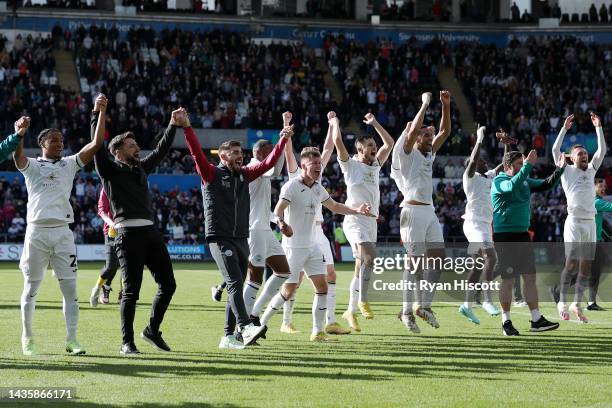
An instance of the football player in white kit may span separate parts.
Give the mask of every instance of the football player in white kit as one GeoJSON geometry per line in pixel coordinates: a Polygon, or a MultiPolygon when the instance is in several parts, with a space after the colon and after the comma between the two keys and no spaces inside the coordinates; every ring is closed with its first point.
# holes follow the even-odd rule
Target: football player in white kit
{"type": "MultiPolygon", "coordinates": [[[[342,139],[338,118],[334,118],[331,122],[333,130],[333,138],[338,154],[338,160],[347,188],[347,197],[346,204],[352,206],[364,201],[371,204],[373,216],[378,217],[380,198],[380,167],[385,163],[392,151],[394,143],[393,139],[376,119],[372,113],[367,113],[363,121],[366,125],[372,125],[383,141],[383,145],[379,150],[373,137],[369,135],[357,137],[355,143],[356,154],[350,157],[342,139]]],[[[377,229],[377,219],[372,217],[357,215],[346,215],[343,224],[343,231],[351,246],[355,260],[355,273],[350,284],[350,296],[347,310],[343,315],[353,330],[361,331],[355,315],[358,307],[363,317],[367,319],[373,319],[374,315],[368,302],[368,289],[376,255],[377,229]]]]}
{"type": "MultiPolygon", "coordinates": [[[[444,257],[444,241],[441,227],[433,205],[433,190],[432,169],[436,153],[447,139],[451,131],[450,102],[450,93],[444,90],[439,93],[442,106],[442,117],[438,134],[434,136],[435,128],[431,126],[422,128],[424,117],[431,100],[431,93],[422,93],[422,105],[411,124],[404,130],[402,150],[398,148],[393,156],[392,175],[404,197],[400,219],[400,230],[401,238],[409,256],[433,259],[444,257]]],[[[431,308],[435,289],[422,293],[422,302],[415,298],[415,293],[409,290],[405,290],[402,310],[400,316],[401,321],[414,333],[421,332],[414,320],[415,314],[437,329],[439,324],[431,308]]],[[[423,278],[430,283],[438,282],[441,271],[429,267],[423,271],[423,278]]],[[[414,279],[419,271],[409,271],[406,279],[414,279]]]]}
{"type": "MultiPolygon", "coordinates": [[[[271,178],[281,174],[285,160],[283,155],[269,171],[249,184],[250,205],[249,224],[249,252],[248,275],[244,287],[243,293],[246,310],[254,324],[259,325],[259,316],[266,304],[276,293],[289,276],[289,267],[283,249],[270,228],[271,194],[271,178]],[[263,274],[266,264],[271,267],[274,272],[267,281],[261,294],[257,299],[257,293],[263,281],[263,274]]],[[[254,164],[264,161],[273,148],[273,144],[266,140],[258,140],[253,147],[253,157],[250,162],[254,164]]]]}
{"type": "Polygon", "coordinates": [[[24,156],[22,141],[13,155],[17,169],[24,175],[28,195],[27,212],[27,225],[20,267],[24,277],[24,288],[21,299],[21,307],[23,328],[22,341],[22,350],[25,355],[34,355],[36,351],[33,340],[32,323],[36,299],[45,272],[50,264],[58,280],[63,297],[63,310],[67,332],[65,350],[72,354],[84,354],[85,350],[76,340],[79,311],[76,286],[77,270],[77,257],[73,234],[68,225],[74,221],[73,212],[69,199],[76,173],[84,166],[93,160],[95,153],[103,146],[105,127],[105,112],[108,101],[102,94],[96,98],[94,111],[100,111],[95,139],[83,147],[78,154],[62,157],[64,148],[62,132],[57,129],[45,129],[38,136],[38,143],[42,150],[42,157],[35,159],[24,156]]]}
{"type": "MultiPolygon", "coordinates": [[[[325,333],[330,334],[335,334],[339,335],[350,334],[351,330],[341,326],[336,320],[335,309],[336,311],[336,275],[333,256],[331,249],[330,243],[323,230],[322,224],[324,220],[322,212],[322,205],[317,206],[315,221],[316,226],[315,237],[315,242],[319,247],[323,255],[326,265],[327,272],[326,277],[328,286],[327,299],[327,307],[325,333]]],[[[332,135],[333,127],[331,123],[336,116],[335,112],[329,111],[327,117],[329,126],[321,155],[321,164],[322,172],[327,165],[333,152],[334,146],[332,135]]],[[[295,293],[284,305],[283,323],[281,326],[281,332],[293,334],[298,332],[292,323],[292,314],[295,297],[295,293]]],[[[289,179],[299,177],[298,165],[293,152],[292,146],[288,143],[285,147],[289,179]]],[[[283,114],[284,126],[289,126],[292,118],[290,111],[283,114]]],[[[300,280],[297,289],[303,277],[303,273],[300,273],[300,280]]]]}
{"type": "MultiPolygon", "coordinates": [[[[503,169],[502,163],[493,169],[489,170],[486,161],[480,157],[480,152],[485,133],[485,127],[478,127],[477,132],[477,139],[471,155],[468,159],[462,182],[467,201],[464,216],[463,231],[469,243],[467,255],[484,258],[484,266],[481,270],[474,268],[470,271],[467,277],[468,282],[475,283],[481,280],[488,282],[492,280],[492,274],[497,258],[493,242],[492,226],[493,218],[493,211],[491,199],[491,183],[497,173],[503,169]]],[[[459,308],[459,313],[466,317],[471,322],[478,325],[480,321],[473,312],[472,307],[476,292],[469,289],[466,293],[466,300],[459,308]]],[[[483,307],[490,316],[497,316],[500,312],[492,302],[490,291],[485,289],[483,307]]],[[[505,133],[501,132],[496,135],[506,146],[510,143],[505,133]]]]}
{"type": "MultiPolygon", "coordinates": [[[[575,286],[574,302],[569,306],[569,311],[573,312],[579,322],[585,323],[589,322],[580,305],[584,291],[588,287],[588,283],[591,266],[595,254],[596,232],[595,216],[597,212],[595,208],[595,174],[603,162],[606,152],[606,145],[601,120],[595,113],[591,112],[590,117],[597,134],[598,147],[590,162],[587,151],[582,145],[573,145],[570,150],[570,158],[571,164],[567,165],[561,177],[561,183],[566,195],[568,215],[564,227],[564,235],[566,263],[561,279],[560,301],[557,305],[560,317],[564,320],[569,320],[568,307],[566,301],[569,279],[566,278],[578,268],[578,274],[575,286]]],[[[552,150],[553,157],[556,163],[562,155],[561,148],[566,132],[572,127],[574,115],[569,115],[566,119],[554,144],[552,150]]]]}
{"type": "Polygon", "coordinates": [[[327,284],[325,264],[321,250],[315,243],[316,227],[315,220],[317,205],[322,204],[331,211],[341,214],[362,214],[366,215],[370,213],[370,205],[365,203],[356,208],[352,208],[333,200],[317,180],[321,178],[321,154],[317,148],[307,147],[302,150],[300,157],[301,176],[291,179],[282,187],[279,200],[274,211],[277,217],[277,223],[286,239],[284,246],[290,269],[290,277],[277,295],[273,297],[262,316],[261,323],[266,326],[271,317],[293,294],[299,282],[299,275],[302,270],[311,280],[315,290],[315,295],[312,308],[313,322],[313,328],[310,340],[317,342],[335,341],[324,332],[324,324],[327,306],[327,284]]]}

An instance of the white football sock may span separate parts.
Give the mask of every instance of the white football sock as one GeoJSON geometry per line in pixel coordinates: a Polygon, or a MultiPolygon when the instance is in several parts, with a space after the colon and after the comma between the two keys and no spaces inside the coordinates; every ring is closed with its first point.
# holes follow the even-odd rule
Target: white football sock
{"type": "Polygon", "coordinates": [[[327,325],[332,324],[336,322],[335,310],[336,310],[336,282],[328,282],[327,305],[327,315],[326,313],[327,321],[327,325]]]}
{"type": "Polygon", "coordinates": [[[255,316],[259,316],[261,313],[261,311],[271,298],[276,294],[277,294],[281,286],[285,283],[289,276],[288,274],[280,275],[274,274],[268,279],[267,279],[262,292],[255,302],[249,315],[255,316]]]}
{"type": "Polygon", "coordinates": [[[540,313],[539,309],[534,309],[530,311],[531,313],[533,323],[534,322],[538,321],[541,317],[541,313],[540,313]]]}
{"type": "Polygon", "coordinates": [[[244,284],[243,295],[244,301],[247,314],[251,314],[254,305],[256,300],[257,294],[261,284],[255,282],[247,281],[245,285],[244,284]]]}
{"type": "Polygon", "coordinates": [[[23,327],[22,337],[26,338],[30,338],[33,336],[32,327],[32,323],[38,291],[43,280],[33,281],[26,280],[24,283],[24,287],[21,298],[22,323],[23,327]]]}
{"type": "Polygon", "coordinates": [[[281,293],[277,293],[276,295],[272,297],[260,321],[262,325],[267,325],[268,322],[273,315],[278,312],[283,305],[284,304],[288,303],[281,293]]]}
{"type": "Polygon", "coordinates": [[[283,308],[284,308],[283,313],[283,323],[284,325],[288,325],[292,323],[292,316],[294,308],[295,300],[295,294],[293,294],[290,299],[289,299],[284,303],[283,308]]]}
{"type": "Polygon", "coordinates": [[[502,312],[501,317],[502,315],[502,324],[509,320],[511,320],[510,314],[509,310],[508,312],[502,312]]]}
{"type": "Polygon", "coordinates": [[[59,281],[60,288],[63,295],[63,309],[67,332],[66,341],[72,341],[76,339],[79,315],[79,309],[76,285],[76,279],[64,279],[59,281]]]}
{"type": "Polygon", "coordinates": [[[348,311],[351,313],[355,313],[358,311],[359,289],[359,278],[353,276],[349,288],[350,295],[349,300],[348,311]]]}
{"type": "Polygon", "coordinates": [[[312,309],[313,323],[313,335],[324,331],[324,324],[325,318],[327,311],[327,293],[320,294],[316,293],[314,297],[312,309]]]}

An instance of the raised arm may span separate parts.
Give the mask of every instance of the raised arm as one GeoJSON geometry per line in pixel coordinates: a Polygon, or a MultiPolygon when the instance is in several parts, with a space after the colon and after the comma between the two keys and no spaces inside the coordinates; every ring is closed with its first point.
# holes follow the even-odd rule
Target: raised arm
{"type": "Polygon", "coordinates": [[[391,168],[392,172],[400,170],[400,155],[404,147],[404,144],[408,133],[411,127],[412,122],[408,122],[404,130],[398,139],[395,143],[392,151],[392,155],[391,168]]]}
{"type": "Polygon", "coordinates": [[[550,176],[543,180],[527,178],[527,181],[531,192],[543,192],[549,190],[558,184],[564,171],[566,165],[566,161],[563,155],[559,157],[557,162],[557,166],[554,172],[550,176]]]}
{"type": "Polygon", "coordinates": [[[433,141],[432,149],[434,153],[438,151],[448,138],[451,132],[450,100],[450,92],[444,90],[440,92],[440,100],[442,104],[442,115],[439,132],[435,137],[433,141]]]}
{"type": "Polygon", "coordinates": [[[336,116],[335,112],[331,111],[327,113],[328,122],[328,128],[326,137],[321,155],[321,161],[322,169],[325,169],[333,153],[334,149],[333,130],[331,125],[329,122],[332,118],[336,116]]]}
{"type": "Polygon", "coordinates": [[[243,173],[248,181],[250,182],[258,178],[272,168],[279,159],[283,152],[284,146],[293,134],[293,127],[282,129],[280,139],[273,149],[268,155],[264,161],[257,163],[247,165],[242,167],[243,173]]]}
{"type": "Polygon", "coordinates": [[[590,113],[592,122],[595,127],[597,136],[598,147],[592,158],[591,162],[593,167],[597,170],[602,164],[606,154],[607,148],[604,134],[600,117],[592,112],[590,113]]]}
{"type": "Polygon", "coordinates": [[[187,126],[183,128],[186,142],[189,151],[195,163],[197,173],[200,175],[203,183],[209,183],[214,179],[215,173],[215,166],[209,163],[208,162],[203,152],[197,136],[191,127],[189,123],[186,123],[187,126]]]}
{"type": "MultiPolygon", "coordinates": [[[[512,145],[517,143],[517,140],[509,137],[501,128],[500,131],[496,133],[496,137],[504,146],[504,156],[509,152],[513,150],[512,145]]],[[[494,171],[496,175],[502,171],[503,171],[503,159],[502,162],[495,167],[494,171]]]]}
{"type": "Polygon", "coordinates": [[[381,166],[385,163],[392,151],[394,146],[394,140],[384,128],[376,119],[372,113],[367,113],[363,121],[365,124],[373,126],[377,133],[383,141],[383,146],[378,150],[377,154],[377,158],[381,166]]]}
{"type": "MultiPolygon", "coordinates": [[[[298,165],[295,156],[292,143],[286,143],[284,148],[287,165],[287,169],[288,173],[293,173],[298,170],[298,165]]],[[[283,127],[285,128],[289,127],[291,122],[292,116],[291,112],[283,112],[283,127]]]]}
{"type": "Polygon", "coordinates": [[[559,158],[562,155],[561,148],[565,136],[568,130],[572,128],[574,117],[573,113],[565,119],[564,125],[561,128],[559,133],[553,145],[552,150],[552,154],[554,162],[558,162],[559,158]]]}
{"type": "Polygon", "coordinates": [[[93,160],[97,152],[103,148],[104,144],[104,138],[106,119],[106,110],[108,101],[104,95],[100,94],[96,99],[94,106],[94,110],[97,112],[97,122],[95,130],[92,134],[92,140],[79,151],[78,156],[83,165],[86,165],[93,160]]]}
{"type": "Polygon", "coordinates": [[[424,117],[431,100],[432,93],[427,92],[422,94],[422,104],[414,119],[411,123],[410,129],[404,142],[403,148],[405,153],[409,154],[412,150],[416,141],[418,134],[423,124],[424,117]]]}
{"type": "MultiPolygon", "coordinates": [[[[17,169],[24,169],[27,164],[27,158],[24,153],[23,148],[23,142],[25,134],[30,125],[30,117],[21,117],[14,125],[15,134],[8,137],[14,136],[16,137],[17,143],[13,152],[13,158],[17,169]]],[[[7,141],[5,140],[3,143],[7,141]]]]}
{"type": "Polygon", "coordinates": [[[485,127],[482,126],[477,129],[477,139],[474,147],[471,154],[466,171],[468,177],[471,178],[475,175],[477,165],[479,158],[482,142],[484,138],[485,127]]]}
{"type": "Polygon", "coordinates": [[[349,158],[349,154],[343,142],[342,137],[338,116],[335,116],[329,120],[329,124],[332,129],[332,135],[334,144],[337,152],[338,160],[343,161],[347,161],[349,158]]]}
{"type": "Polygon", "coordinates": [[[179,126],[179,117],[187,116],[186,112],[182,107],[172,112],[170,122],[156,146],[154,150],[141,161],[144,171],[149,175],[167,155],[171,147],[175,137],[176,131],[179,126]]]}

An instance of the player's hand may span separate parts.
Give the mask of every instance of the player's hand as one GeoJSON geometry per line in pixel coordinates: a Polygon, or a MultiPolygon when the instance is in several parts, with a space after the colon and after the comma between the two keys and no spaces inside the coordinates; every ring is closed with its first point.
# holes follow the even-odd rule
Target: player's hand
{"type": "Polygon", "coordinates": [[[527,156],[525,160],[533,166],[535,166],[537,163],[537,153],[535,149],[532,149],[527,156]]]}
{"type": "Polygon", "coordinates": [[[565,120],[564,123],[564,127],[566,130],[570,130],[573,124],[574,118],[574,114],[570,114],[565,120]]]}
{"type": "Polygon", "coordinates": [[[451,95],[450,92],[446,90],[442,90],[441,92],[440,90],[440,100],[443,105],[448,106],[450,105],[450,99],[451,95]]]}
{"type": "Polygon", "coordinates": [[[330,119],[337,117],[336,113],[333,111],[331,111],[327,113],[327,116],[328,122],[332,120],[330,119]]]}
{"type": "Polygon", "coordinates": [[[170,125],[178,126],[182,126],[183,121],[184,109],[180,108],[175,110],[171,113],[170,125]]]}
{"type": "Polygon", "coordinates": [[[427,106],[430,104],[432,96],[431,92],[427,92],[422,94],[422,104],[427,106]]]}
{"type": "Polygon", "coordinates": [[[181,120],[180,121],[180,125],[185,128],[190,127],[191,127],[189,116],[189,115],[186,109],[182,107],[178,109],[181,111],[179,116],[181,120]]]}
{"type": "Polygon", "coordinates": [[[562,153],[559,158],[556,164],[558,168],[563,169],[567,164],[566,156],[565,153],[562,153]]]}
{"type": "Polygon", "coordinates": [[[280,135],[281,138],[285,138],[289,140],[290,140],[294,133],[294,125],[292,125],[286,127],[281,130],[280,135]]]}
{"type": "Polygon", "coordinates": [[[377,121],[375,117],[372,113],[367,113],[364,117],[363,123],[364,123],[367,125],[374,125],[378,122],[377,121]]]}
{"type": "Polygon", "coordinates": [[[602,126],[600,117],[596,114],[594,112],[590,112],[590,114],[591,120],[595,128],[596,127],[600,127],[602,126]]]}
{"type": "Polygon", "coordinates": [[[480,126],[477,130],[477,138],[476,142],[477,144],[481,144],[484,138],[486,127],[482,126],[480,126]]]}
{"type": "Polygon", "coordinates": [[[24,116],[21,117],[21,118],[17,120],[14,124],[14,128],[15,132],[18,136],[23,137],[27,131],[30,125],[30,121],[31,121],[30,117],[24,116]]]}
{"type": "Polygon", "coordinates": [[[108,101],[105,95],[100,93],[96,98],[96,99],[94,103],[94,111],[97,112],[106,112],[107,105],[108,101]]]}
{"type": "Polygon", "coordinates": [[[292,113],[288,111],[287,111],[282,114],[283,120],[283,126],[285,127],[289,126],[290,123],[292,119],[292,113]]]}
{"type": "Polygon", "coordinates": [[[372,208],[370,204],[366,203],[362,203],[358,208],[356,208],[357,213],[363,215],[373,217],[375,217],[376,216],[372,214],[371,211],[372,208]]]}
{"type": "Polygon", "coordinates": [[[517,144],[518,140],[513,138],[509,137],[507,133],[500,129],[500,131],[496,133],[496,137],[499,141],[501,143],[506,145],[517,144]]]}
{"type": "Polygon", "coordinates": [[[280,222],[279,223],[279,227],[282,234],[288,237],[292,237],[293,233],[291,226],[286,223],[287,222],[282,221],[280,222]]]}
{"type": "Polygon", "coordinates": [[[329,125],[333,127],[339,127],[339,118],[335,116],[328,120],[329,125]]]}

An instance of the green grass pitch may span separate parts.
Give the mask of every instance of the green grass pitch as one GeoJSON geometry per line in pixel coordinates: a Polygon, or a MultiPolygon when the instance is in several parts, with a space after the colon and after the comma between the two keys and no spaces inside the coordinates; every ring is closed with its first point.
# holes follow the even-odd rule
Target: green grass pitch
{"type": "MultiPolygon", "coordinates": [[[[309,284],[304,284],[298,294],[294,324],[304,332],[290,337],[279,332],[280,315],[272,320],[267,340],[261,341],[261,346],[239,351],[221,351],[217,347],[222,332],[224,304],[211,302],[209,287],[221,279],[213,264],[175,264],[178,288],[162,327],[165,339],[173,349],[172,353],[157,352],[138,338],[136,342],[143,354],[140,358],[127,359],[119,355],[120,339],[119,309],[116,303],[92,309],[88,303],[89,292],[97,277],[99,264],[80,264],[78,283],[81,306],[79,340],[87,349],[86,356],[67,356],[63,349],[65,332],[58,283],[48,272],[39,295],[34,322],[35,338],[39,355],[29,358],[22,356],[20,346],[21,327],[19,305],[23,279],[15,263],[0,265],[0,387],[76,387],[77,402],[68,406],[101,407],[239,407],[345,406],[400,407],[424,406],[441,407],[610,407],[612,403],[612,312],[589,312],[592,322],[586,326],[566,321],[554,332],[531,334],[527,331],[529,317],[527,309],[514,309],[513,320],[522,334],[519,338],[504,338],[500,332],[500,319],[487,317],[482,309],[476,309],[483,323],[476,327],[457,313],[457,304],[434,304],[442,327],[436,330],[420,321],[421,335],[411,335],[395,316],[399,308],[398,304],[374,304],[375,320],[361,320],[363,332],[341,337],[337,344],[312,344],[308,340],[311,323],[310,305],[314,294],[309,284]]],[[[135,325],[137,333],[145,327],[155,286],[148,273],[144,280],[135,325]]],[[[340,265],[338,276],[338,317],[348,301],[349,265],[340,265]]],[[[548,318],[556,318],[554,307],[549,303],[542,308],[548,318]]],[[[38,403],[0,404],[31,407],[38,403]]],[[[50,406],[67,406],[64,401],[50,406]]]]}

